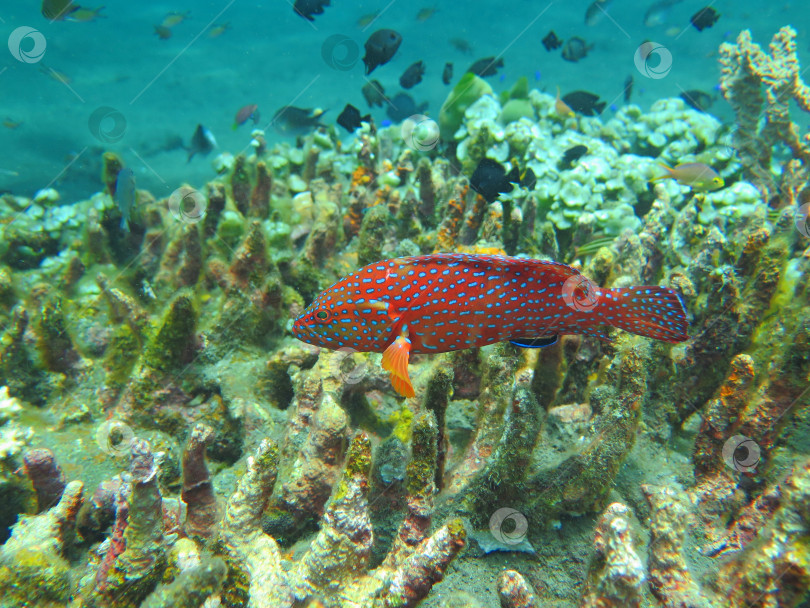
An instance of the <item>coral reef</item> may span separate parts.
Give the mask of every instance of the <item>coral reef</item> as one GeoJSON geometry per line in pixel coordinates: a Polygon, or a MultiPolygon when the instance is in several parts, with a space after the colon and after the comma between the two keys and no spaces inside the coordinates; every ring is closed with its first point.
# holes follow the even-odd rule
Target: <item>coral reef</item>
{"type": "Polygon", "coordinates": [[[658,99],[649,110],[627,103],[609,117],[559,116],[553,98],[521,80],[499,94],[473,73],[461,77],[439,113],[437,146],[415,146],[399,129],[366,122],[347,140],[325,125],[291,143],[272,144],[256,129],[241,154],[218,156],[216,180],[156,198],[141,190],[129,233],[120,229],[121,212],[111,196],[124,163],[112,151],[103,155],[100,192],[81,202],[64,201],[56,191],[0,198],[0,593],[5,604],[101,608],[174,606],[371,608],[468,606],[501,607],[800,606],[810,587],[808,559],[810,319],[806,281],[810,250],[793,214],[806,196],[808,150],[787,114],[788,97],[807,109],[792,29],[784,28],[766,55],[745,33],[721,49],[722,88],[736,111],[735,155],[723,141],[724,125],[676,99],[658,99]],[[674,346],[615,331],[607,340],[568,335],[546,349],[519,349],[509,343],[410,359],[415,396],[404,400],[392,388],[379,354],[317,348],[292,340],[290,324],[322,290],[365,262],[437,251],[522,255],[568,262],[601,286],[662,285],[678,291],[690,318],[689,341],[674,346]],[[484,157],[537,177],[489,203],[470,186],[471,172],[484,157]],[[659,163],[709,163],[729,186],[699,194],[673,180],[650,184],[659,163]]]}

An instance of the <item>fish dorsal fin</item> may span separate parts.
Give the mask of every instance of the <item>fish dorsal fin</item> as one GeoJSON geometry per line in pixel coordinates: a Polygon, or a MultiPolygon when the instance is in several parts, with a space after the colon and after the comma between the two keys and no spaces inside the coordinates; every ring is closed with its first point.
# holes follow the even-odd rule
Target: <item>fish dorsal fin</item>
{"type": "Polygon", "coordinates": [[[522,348],[540,348],[549,346],[555,344],[558,340],[558,335],[553,335],[551,336],[545,336],[533,338],[521,338],[510,340],[511,343],[522,348]]]}

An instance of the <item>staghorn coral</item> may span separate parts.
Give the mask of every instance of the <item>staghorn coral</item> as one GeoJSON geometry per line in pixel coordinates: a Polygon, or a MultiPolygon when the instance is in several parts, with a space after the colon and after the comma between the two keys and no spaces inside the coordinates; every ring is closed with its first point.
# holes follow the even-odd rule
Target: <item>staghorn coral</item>
{"type": "Polygon", "coordinates": [[[66,558],[75,537],[76,517],[83,500],[83,484],[79,481],[71,481],[66,486],[59,503],[39,515],[22,517],[12,528],[11,536],[0,548],[0,597],[21,606],[31,601],[43,606],[66,605],[71,593],[71,585],[69,563],[66,558]]]}
{"type": "Polygon", "coordinates": [[[537,601],[530,586],[521,574],[513,570],[507,570],[502,573],[499,580],[499,595],[502,608],[540,608],[540,604],[537,601]]]}
{"type": "Polygon", "coordinates": [[[737,37],[736,44],[724,43],[720,45],[721,87],[724,96],[735,111],[737,125],[734,135],[734,144],[745,169],[745,177],[759,188],[766,202],[779,194],[780,201],[773,205],[778,207],[796,199],[796,187],[789,182],[778,185],[771,174],[772,152],[779,143],[787,146],[794,158],[803,162],[802,173],[807,179],[810,162],[810,145],[801,139],[798,126],[790,119],[789,104],[792,99],[804,112],[810,112],[810,88],[803,82],[796,47],[796,30],[789,26],[780,29],[770,43],[770,56],[752,41],[750,30],[743,30],[737,37]],[[794,190],[790,197],[784,190],[794,190]],[[758,124],[764,115],[763,125],[758,124]]]}
{"type": "Polygon", "coordinates": [[[213,429],[203,424],[197,424],[192,430],[183,454],[182,466],[183,470],[183,486],[180,499],[187,505],[187,514],[183,529],[185,534],[191,538],[209,538],[213,533],[213,527],[220,518],[217,501],[210,478],[205,459],[205,450],[208,444],[213,440],[214,434],[213,429]]]}
{"type": "MultiPolygon", "coordinates": [[[[353,440],[347,453],[342,480],[337,484],[323,517],[321,529],[295,566],[287,572],[282,569],[280,551],[275,539],[261,532],[260,516],[275,483],[279,449],[265,441],[248,461],[248,470],[228,503],[220,539],[225,550],[246,569],[248,605],[282,607],[315,600],[330,608],[357,608],[361,606],[400,607],[414,606],[442,576],[449,563],[464,545],[464,529],[457,520],[441,528],[430,537],[425,536],[428,512],[421,506],[431,495],[433,472],[430,447],[417,443],[409,474],[412,503],[395,545],[380,567],[366,573],[373,537],[368,511],[367,496],[371,457],[369,439],[365,434],[359,434],[353,440]]],[[[424,442],[435,442],[435,422],[426,421],[424,442]]]]}
{"type": "Polygon", "coordinates": [[[646,579],[642,563],[633,545],[633,540],[628,517],[630,511],[628,507],[620,503],[611,503],[597,521],[594,543],[596,555],[590,569],[591,571],[581,604],[581,608],[636,607],[641,606],[641,588],[646,579]]]}
{"type": "Polygon", "coordinates": [[[59,501],[66,487],[66,478],[52,451],[45,448],[27,450],[23,457],[23,462],[26,474],[31,481],[37,496],[37,510],[40,512],[48,509],[59,501]]]}

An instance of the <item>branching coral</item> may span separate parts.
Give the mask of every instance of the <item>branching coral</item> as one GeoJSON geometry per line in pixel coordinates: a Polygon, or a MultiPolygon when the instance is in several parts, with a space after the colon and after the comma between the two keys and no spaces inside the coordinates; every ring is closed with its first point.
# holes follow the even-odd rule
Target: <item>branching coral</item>
{"type": "Polygon", "coordinates": [[[408,471],[410,494],[408,512],[392,549],[379,567],[367,572],[373,537],[367,504],[368,478],[371,461],[370,442],[365,434],[356,435],[348,451],[342,480],[337,484],[323,517],[321,528],[308,549],[288,573],[282,568],[280,550],[275,540],[261,531],[260,517],[272,491],[278,464],[278,449],[266,441],[248,463],[248,470],[228,504],[220,539],[229,556],[243,565],[248,580],[248,606],[279,608],[317,599],[329,608],[383,607],[387,608],[415,606],[442,576],[450,562],[464,545],[464,528],[455,520],[427,538],[435,459],[436,423],[426,416],[418,425],[413,458],[408,471]]]}
{"type": "Polygon", "coordinates": [[[792,99],[804,112],[810,112],[810,88],[803,82],[796,47],[796,30],[786,25],[775,35],[770,45],[771,55],[767,54],[752,40],[750,30],[740,32],[736,44],[724,43],[720,45],[720,62],[722,67],[721,88],[736,114],[737,126],[734,136],[734,143],[745,169],[746,177],[760,189],[767,201],[779,193],[783,199],[774,206],[780,206],[796,200],[796,187],[801,185],[801,179],[780,185],[776,184],[771,174],[772,151],[780,145],[787,146],[795,159],[802,161],[802,173],[807,179],[810,162],[810,144],[801,138],[798,127],[789,117],[789,103],[792,99]],[[759,125],[764,114],[765,122],[759,125]]]}

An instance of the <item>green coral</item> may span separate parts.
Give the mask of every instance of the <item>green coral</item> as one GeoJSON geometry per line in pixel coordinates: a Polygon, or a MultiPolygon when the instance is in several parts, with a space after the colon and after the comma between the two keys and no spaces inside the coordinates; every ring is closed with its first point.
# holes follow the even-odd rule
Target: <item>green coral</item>
{"type": "Polygon", "coordinates": [[[190,361],[192,352],[195,346],[196,336],[196,324],[197,314],[189,293],[180,293],[169,305],[164,315],[157,332],[147,347],[145,355],[144,363],[151,368],[163,371],[175,371],[180,369],[182,365],[190,361]]]}
{"type": "Polygon", "coordinates": [[[224,561],[219,558],[212,558],[204,561],[199,565],[182,572],[171,583],[159,587],[145,599],[140,608],[197,608],[203,604],[208,597],[219,592],[226,577],[227,569],[224,561]]]}
{"type": "Polygon", "coordinates": [[[37,345],[40,356],[46,368],[51,371],[64,373],[69,371],[71,364],[76,361],[77,355],[73,348],[73,345],[65,324],[65,319],[62,308],[62,299],[56,296],[47,301],[38,320],[37,327],[37,345]]]}
{"type": "Polygon", "coordinates": [[[433,482],[436,473],[438,428],[436,419],[431,411],[418,415],[414,423],[411,447],[412,455],[406,469],[406,489],[411,496],[422,496],[432,494],[434,486],[433,482]]]}
{"type": "Polygon", "coordinates": [[[368,210],[364,216],[358,236],[358,245],[357,249],[358,257],[358,264],[364,265],[376,262],[382,259],[382,250],[385,239],[388,233],[388,223],[391,219],[388,210],[383,206],[375,206],[368,210]]]}
{"type": "Polygon", "coordinates": [[[486,81],[472,73],[468,72],[457,83],[441,107],[439,114],[440,137],[445,141],[452,141],[456,132],[462,124],[466,110],[483,95],[494,93],[492,89],[486,81]]]}

